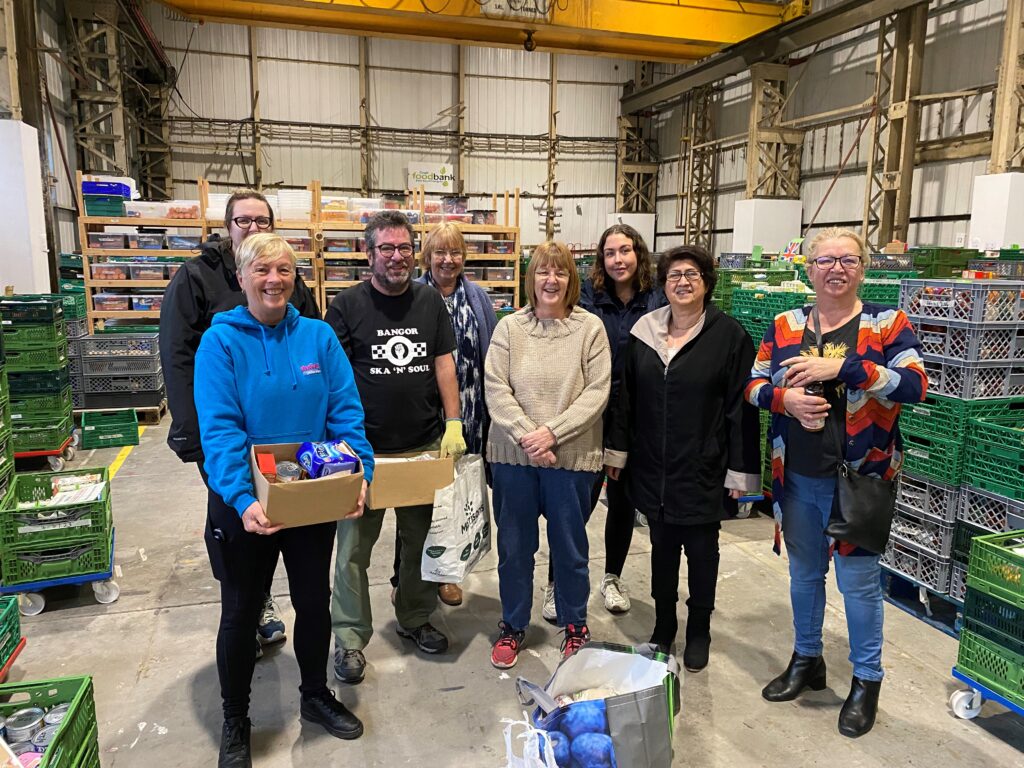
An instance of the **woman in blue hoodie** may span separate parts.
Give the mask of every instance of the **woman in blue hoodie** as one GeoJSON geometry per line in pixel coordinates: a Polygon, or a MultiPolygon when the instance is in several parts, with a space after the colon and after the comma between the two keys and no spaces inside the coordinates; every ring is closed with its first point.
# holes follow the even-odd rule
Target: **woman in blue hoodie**
{"type": "Polygon", "coordinates": [[[221,584],[221,616],[217,641],[217,661],[224,715],[219,768],[250,768],[248,706],[255,660],[251,646],[262,606],[265,577],[283,554],[295,616],[295,654],[301,671],[301,717],[320,724],[338,738],[356,739],[363,731],[362,723],[335,698],[325,682],[331,634],[330,611],[331,560],[336,526],[334,522],[283,529],[270,523],[254,493],[248,456],[252,444],[345,440],[362,460],[365,478],[362,495],[348,517],[361,516],[367,483],[373,478],[373,452],[364,434],[364,414],[349,363],[332,329],[324,322],[302,317],[288,301],[295,287],[295,254],[283,238],[270,233],[249,236],[235,254],[239,280],[247,305],[217,314],[209,331],[203,335],[196,357],[195,396],[210,497],[205,539],[215,577],[221,584]]]}

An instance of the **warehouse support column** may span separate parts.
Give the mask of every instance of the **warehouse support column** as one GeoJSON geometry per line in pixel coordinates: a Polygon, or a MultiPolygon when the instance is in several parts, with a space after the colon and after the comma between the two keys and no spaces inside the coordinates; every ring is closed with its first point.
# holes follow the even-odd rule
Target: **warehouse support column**
{"type": "Polygon", "coordinates": [[[989,173],[1000,173],[1024,169],[1024,2],[1011,0],[1007,8],[994,114],[992,151],[989,166],[989,173]]]}
{"type": "Polygon", "coordinates": [[[752,107],[749,120],[746,179],[746,198],[750,199],[759,197],[796,199],[800,198],[800,165],[802,157],[804,131],[782,126],[786,101],[786,89],[789,77],[789,65],[760,63],[751,66],[752,107]]]}
{"type": "Polygon", "coordinates": [[[907,241],[909,224],[914,161],[920,122],[920,103],[917,99],[921,90],[922,64],[927,25],[927,3],[923,3],[884,18],[880,23],[871,137],[865,193],[863,234],[870,248],[879,249],[893,239],[907,241]]]}
{"type": "Polygon", "coordinates": [[[262,190],[263,180],[260,111],[259,62],[257,40],[257,28],[250,26],[248,32],[251,97],[251,116],[253,123],[253,138],[254,172],[253,187],[258,190],[262,190]]]}
{"type": "Polygon", "coordinates": [[[690,91],[687,97],[688,115],[683,125],[683,135],[680,142],[681,154],[686,160],[682,171],[681,196],[680,204],[685,243],[702,246],[710,252],[713,246],[713,234],[717,196],[717,152],[714,140],[714,113],[716,93],[712,85],[707,85],[690,91]]]}
{"type": "Polygon", "coordinates": [[[549,53],[549,109],[547,173],[545,185],[545,240],[551,240],[555,237],[557,212],[556,197],[558,183],[555,175],[557,164],[557,90],[558,86],[557,69],[557,56],[553,53],[549,53]]]}
{"type": "MultiPolygon", "coordinates": [[[[616,163],[616,199],[615,208],[616,212],[639,213],[657,213],[656,207],[659,159],[655,140],[652,135],[652,118],[649,112],[618,116],[619,126],[616,163]]],[[[653,84],[654,62],[638,61],[634,81],[635,88],[645,88],[653,84]]]]}
{"type": "Polygon", "coordinates": [[[22,113],[18,77],[17,54],[13,0],[0,0],[0,119],[22,120],[22,113]]]}

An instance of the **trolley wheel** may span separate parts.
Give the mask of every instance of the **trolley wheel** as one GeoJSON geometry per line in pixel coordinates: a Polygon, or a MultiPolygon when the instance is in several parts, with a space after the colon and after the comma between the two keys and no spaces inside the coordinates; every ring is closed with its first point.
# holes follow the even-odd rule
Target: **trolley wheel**
{"type": "Polygon", "coordinates": [[[18,593],[18,604],[20,614],[24,616],[35,616],[39,614],[44,610],[46,602],[44,594],[32,592],[18,593]]]}
{"type": "Polygon", "coordinates": [[[70,446],[77,448],[81,442],[81,435],[80,430],[76,429],[72,432],[70,446]]]}
{"type": "Polygon", "coordinates": [[[110,604],[114,602],[118,599],[120,592],[119,586],[114,580],[104,580],[92,582],[92,587],[96,601],[102,604],[110,604]]]}
{"type": "Polygon", "coordinates": [[[957,717],[963,719],[973,719],[980,713],[984,699],[979,691],[972,689],[954,691],[951,695],[949,701],[950,706],[957,717]]]}
{"type": "Polygon", "coordinates": [[[76,449],[74,445],[69,445],[63,450],[62,456],[67,462],[73,461],[77,453],[76,449]]]}
{"type": "Polygon", "coordinates": [[[51,470],[57,472],[62,471],[65,467],[66,463],[64,458],[62,456],[50,455],[46,457],[51,470]]]}

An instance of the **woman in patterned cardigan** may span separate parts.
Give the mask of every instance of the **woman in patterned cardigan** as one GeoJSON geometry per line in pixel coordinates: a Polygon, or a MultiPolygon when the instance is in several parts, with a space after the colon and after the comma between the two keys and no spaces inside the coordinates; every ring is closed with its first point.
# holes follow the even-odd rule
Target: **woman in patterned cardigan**
{"type": "Polygon", "coordinates": [[[824,578],[834,554],[837,582],[845,602],[853,676],[851,689],[839,717],[839,732],[851,737],[861,736],[873,727],[883,672],[881,661],[883,615],[879,555],[827,537],[824,530],[832,513],[838,464],[845,459],[860,475],[894,478],[902,463],[902,443],[897,424],[901,403],[922,401],[928,388],[918,341],[903,311],[860,301],[857,294],[869,255],[862,239],[855,232],[832,228],[819,233],[811,242],[807,271],[817,295],[816,307],[807,306],[777,315],[761,343],[745,393],[750,403],[772,412],[770,432],[777,552],[780,529],[789,555],[795,646],[788,668],[764,688],[761,695],[769,701],[792,701],[806,688],[822,690],[827,677],[821,648],[825,600],[824,578]],[[819,356],[814,325],[819,315],[823,354],[819,356]],[[821,382],[822,396],[807,393],[804,387],[821,382]]]}

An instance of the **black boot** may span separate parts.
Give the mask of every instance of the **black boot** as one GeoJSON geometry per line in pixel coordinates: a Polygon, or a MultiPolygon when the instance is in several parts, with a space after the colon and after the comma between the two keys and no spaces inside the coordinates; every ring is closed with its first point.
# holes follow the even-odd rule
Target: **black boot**
{"type": "Polygon", "coordinates": [[[223,726],[218,764],[218,768],[252,768],[250,745],[251,722],[248,718],[242,717],[225,718],[223,726]]]}
{"type": "Polygon", "coordinates": [[[710,638],[710,625],[711,611],[706,609],[690,609],[686,626],[686,642],[683,655],[683,663],[686,670],[692,672],[699,672],[707,666],[709,658],[710,638]]]}
{"type": "Polygon", "coordinates": [[[840,733],[848,737],[854,738],[864,735],[872,729],[876,718],[881,681],[872,681],[864,680],[854,676],[852,679],[851,690],[841,710],[838,723],[840,733]]]}
{"type": "Polygon", "coordinates": [[[790,662],[785,671],[769,683],[762,691],[762,695],[766,700],[774,702],[781,702],[793,700],[806,688],[817,691],[826,688],[826,667],[823,657],[810,657],[802,656],[794,652],[790,662]]]}
{"type": "Polygon", "coordinates": [[[355,739],[361,736],[363,732],[363,725],[360,720],[341,703],[336,700],[331,690],[324,688],[321,692],[309,694],[302,693],[300,701],[300,714],[302,718],[321,725],[334,736],[341,739],[355,739]]]}

